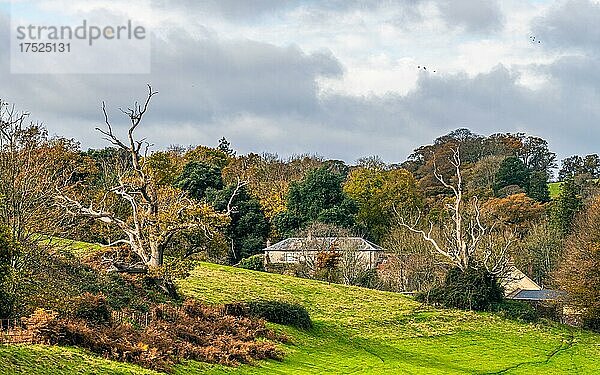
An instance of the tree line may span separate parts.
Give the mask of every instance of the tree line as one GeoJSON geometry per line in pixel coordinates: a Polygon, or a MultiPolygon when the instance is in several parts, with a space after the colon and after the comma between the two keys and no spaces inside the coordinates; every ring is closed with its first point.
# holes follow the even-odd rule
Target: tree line
{"type": "Polygon", "coordinates": [[[562,161],[558,175],[563,182],[559,196],[551,198],[548,185],[558,164],[545,139],[521,133],[501,133],[484,136],[462,128],[433,140],[432,144],[419,147],[402,163],[390,165],[377,156],[364,157],[352,164],[308,154],[282,158],[275,154],[259,153],[238,154],[224,137],[216,146],[175,146],[162,150],[153,150],[149,142],[137,136],[156,94],[149,86],[146,99],[123,111],[122,119],[110,119],[104,104],[98,117],[104,122],[97,131],[108,143],[106,148],[82,150],[77,140],[49,136],[42,125],[28,122],[28,114],[2,102],[0,145],[0,219],[3,226],[0,281],[5,298],[22,299],[19,284],[36,278],[36,264],[53,248],[41,240],[59,237],[105,245],[122,251],[105,252],[104,263],[121,272],[152,272],[158,268],[157,278],[164,290],[173,292],[169,277],[182,264],[202,260],[234,265],[262,251],[266,244],[300,233],[317,224],[325,224],[383,245],[390,254],[380,269],[378,287],[401,291],[425,290],[443,282],[450,269],[484,270],[499,276],[508,264],[514,264],[544,286],[568,289],[574,284],[566,270],[585,265],[583,251],[596,249],[596,239],[582,240],[580,235],[591,225],[579,216],[593,217],[597,204],[600,159],[597,155],[573,156],[562,161]],[[128,131],[121,137],[114,123],[123,119],[128,131]]]}

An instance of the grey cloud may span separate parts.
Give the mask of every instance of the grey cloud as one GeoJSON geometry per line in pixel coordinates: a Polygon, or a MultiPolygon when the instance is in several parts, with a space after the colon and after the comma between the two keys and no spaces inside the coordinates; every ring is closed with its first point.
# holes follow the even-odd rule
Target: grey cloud
{"type": "Polygon", "coordinates": [[[537,19],[533,22],[532,29],[533,34],[542,41],[543,45],[566,50],[578,49],[586,53],[600,54],[600,28],[598,27],[600,20],[600,4],[589,0],[569,0],[560,3],[559,5],[554,7],[545,15],[537,19]]]}
{"type": "Polygon", "coordinates": [[[566,57],[551,64],[530,67],[550,77],[550,84],[542,90],[531,90],[519,85],[519,75],[510,68],[501,65],[490,72],[472,77],[465,75],[420,75],[417,87],[406,95],[354,97],[340,94],[319,96],[316,80],[320,76],[340,77],[343,73],[343,65],[329,52],[307,53],[295,46],[283,47],[246,40],[194,39],[182,31],[154,41],[153,74],[140,76],[104,75],[8,75],[7,20],[0,12],[0,67],[1,97],[15,103],[46,123],[50,131],[82,140],[85,146],[103,146],[93,128],[101,123],[100,101],[106,99],[118,129],[123,132],[125,125],[116,109],[144,96],[144,84],[149,81],[160,93],[155,100],[141,132],[160,147],[172,144],[214,144],[219,136],[226,136],[242,152],[267,150],[285,155],[296,152],[317,152],[329,157],[352,161],[363,155],[379,154],[389,161],[402,161],[414,148],[458,127],[466,127],[483,134],[513,131],[524,131],[544,137],[561,156],[577,153],[598,152],[596,140],[600,137],[600,112],[596,108],[600,98],[596,88],[600,83],[600,63],[595,56],[566,57]]]}
{"type": "MultiPolygon", "coordinates": [[[[1,97],[16,103],[39,119],[45,120],[51,130],[83,140],[84,144],[97,145],[93,128],[100,120],[99,104],[101,100],[106,100],[113,116],[118,119],[117,106],[125,106],[145,95],[145,83],[150,82],[160,93],[152,110],[147,119],[151,124],[193,124],[201,135],[214,127],[222,127],[224,119],[246,114],[267,119],[293,115],[303,116],[319,110],[317,77],[340,77],[343,73],[343,66],[329,51],[306,53],[296,46],[280,47],[269,44],[247,40],[220,40],[212,38],[196,39],[183,31],[173,32],[166,37],[153,39],[152,74],[148,75],[11,75],[9,71],[8,40],[8,22],[0,12],[0,70],[0,80],[3,84],[1,97]]],[[[172,142],[163,130],[159,144],[166,145],[172,142]]],[[[206,138],[193,140],[188,137],[187,142],[206,142],[206,138]]]]}
{"type": "MultiPolygon", "coordinates": [[[[584,152],[598,152],[596,139],[600,136],[600,129],[596,126],[600,121],[600,113],[591,104],[600,100],[598,94],[590,96],[589,89],[567,83],[571,77],[560,66],[544,67],[544,71],[556,71],[552,77],[552,86],[543,90],[531,90],[519,85],[519,76],[506,67],[500,65],[490,72],[470,78],[464,75],[437,77],[422,75],[416,89],[405,96],[391,95],[380,97],[353,98],[342,96],[325,98],[320,120],[327,124],[331,133],[335,134],[338,130],[351,131],[364,134],[364,141],[350,147],[364,150],[364,145],[371,144],[371,153],[378,153],[388,160],[403,160],[416,146],[431,142],[435,137],[460,127],[465,127],[482,134],[523,131],[546,138],[560,156],[584,152]]],[[[343,149],[341,142],[336,148],[343,149]]]]}
{"type": "Polygon", "coordinates": [[[441,16],[449,28],[464,28],[467,32],[482,33],[487,33],[500,30],[504,22],[504,17],[497,0],[345,0],[250,0],[246,1],[232,0],[212,0],[198,1],[186,0],[182,1],[166,0],[160,1],[156,0],[154,5],[159,9],[163,8],[176,8],[189,11],[199,12],[205,16],[212,17],[216,16],[235,22],[253,22],[260,18],[279,17],[290,11],[302,8],[305,12],[304,17],[307,22],[321,23],[325,20],[333,20],[344,13],[360,11],[367,12],[384,9],[391,17],[391,21],[400,28],[407,28],[411,25],[423,21],[424,17],[421,6],[425,4],[434,4],[440,11],[441,16]]]}
{"type": "Polygon", "coordinates": [[[204,0],[200,1],[194,0],[154,0],[152,4],[156,9],[167,8],[177,8],[187,10],[193,9],[194,11],[213,16],[217,15],[227,19],[239,20],[252,20],[268,14],[274,14],[297,7],[303,1],[291,0],[250,0],[246,1],[232,0],[204,0]]]}
{"type": "Polygon", "coordinates": [[[503,26],[504,22],[504,17],[497,0],[484,0],[480,1],[464,0],[437,0],[438,7],[444,20],[449,27],[464,27],[467,32],[478,33],[487,33],[500,30],[503,26]]]}

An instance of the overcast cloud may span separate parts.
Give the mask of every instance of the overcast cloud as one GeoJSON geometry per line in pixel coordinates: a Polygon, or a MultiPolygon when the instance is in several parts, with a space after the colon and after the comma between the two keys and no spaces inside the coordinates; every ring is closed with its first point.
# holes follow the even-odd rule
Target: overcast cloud
{"type": "MultiPolygon", "coordinates": [[[[83,148],[104,146],[93,128],[101,123],[100,102],[106,99],[118,130],[126,129],[116,109],[144,96],[146,82],[159,90],[142,131],[158,148],[174,144],[214,144],[225,135],[240,153],[269,151],[285,155],[308,152],[352,162],[361,156],[378,154],[390,162],[403,161],[413,149],[461,126],[483,134],[523,131],[546,138],[561,158],[576,153],[599,152],[600,124],[599,94],[600,76],[600,5],[592,0],[551,1],[449,1],[445,0],[367,1],[156,1],[145,19],[154,32],[151,75],[10,75],[8,49],[10,25],[7,7],[0,7],[0,97],[32,113],[34,119],[43,121],[51,132],[81,140],[83,148]],[[542,43],[530,43],[533,35],[542,43]]],[[[114,2],[94,0],[69,9],[71,2],[39,2],[48,6],[62,6],[82,15],[114,2]]],[[[120,11],[136,11],[125,6],[120,11]]]]}

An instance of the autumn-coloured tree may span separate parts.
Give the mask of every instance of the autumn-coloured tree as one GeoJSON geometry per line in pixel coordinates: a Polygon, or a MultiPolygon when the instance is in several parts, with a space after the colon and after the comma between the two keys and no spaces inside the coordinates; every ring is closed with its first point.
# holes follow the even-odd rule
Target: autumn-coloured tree
{"type": "Polygon", "coordinates": [[[366,229],[369,237],[378,243],[388,234],[395,217],[394,208],[404,211],[422,207],[422,197],[416,180],[411,173],[404,169],[396,169],[386,170],[379,167],[372,166],[354,169],[349,175],[344,185],[344,192],[358,204],[358,212],[356,216],[356,221],[359,226],[366,229]]]}
{"type": "Polygon", "coordinates": [[[257,198],[266,216],[269,220],[279,213],[285,210],[290,183],[300,180],[305,176],[307,172],[323,165],[323,161],[320,157],[305,155],[297,155],[284,160],[277,155],[266,153],[262,155],[252,153],[234,158],[223,170],[223,178],[227,184],[234,183],[238,177],[248,182],[247,187],[251,195],[257,198]]]}
{"type": "Polygon", "coordinates": [[[329,283],[336,281],[336,272],[341,261],[342,254],[333,247],[325,251],[321,251],[317,253],[315,265],[316,267],[316,272],[323,272],[325,280],[329,283]]]}
{"type": "Polygon", "coordinates": [[[520,193],[501,198],[492,198],[486,201],[482,207],[482,212],[485,218],[489,223],[508,227],[516,229],[517,233],[524,235],[527,229],[541,220],[545,212],[545,206],[529,197],[524,193],[520,193]]]}
{"type": "Polygon", "coordinates": [[[61,230],[62,219],[59,211],[54,208],[53,199],[56,189],[60,187],[63,181],[75,181],[85,179],[88,173],[86,169],[91,167],[79,153],[78,144],[71,140],[60,138],[50,138],[44,128],[37,124],[27,122],[28,114],[17,111],[14,107],[0,100],[0,196],[2,201],[0,207],[0,222],[8,227],[14,240],[23,244],[37,242],[41,236],[55,234],[61,230]]]}
{"type": "Polygon", "coordinates": [[[567,297],[570,304],[583,313],[585,325],[600,331],[600,275],[598,271],[600,267],[600,198],[596,198],[575,221],[573,233],[568,237],[563,257],[556,273],[556,279],[559,286],[568,293],[567,297]]]}
{"type": "Polygon", "coordinates": [[[465,173],[466,187],[470,194],[476,195],[482,198],[486,197],[490,197],[494,195],[494,187],[496,184],[496,175],[501,163],[504,159],[504,156],[490,155],[478,160],[469,171],[465,173]]]}

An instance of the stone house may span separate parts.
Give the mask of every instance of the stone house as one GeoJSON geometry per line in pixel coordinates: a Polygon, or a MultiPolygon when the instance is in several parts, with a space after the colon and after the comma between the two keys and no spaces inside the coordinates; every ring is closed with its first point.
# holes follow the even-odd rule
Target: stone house
{"type": "Polygon", "coordinates": [[[385,249],[369,241],[359,237],[309,237],[296,237],[288,238],[274,244],[268,246],[264,249],[265,263],[273,265],[290,265],[302,263],[314,263],[319,252],[332,251],[342,253],[346,258],[350,257],[364,269],[374,269],[383,259],[385,249]]]}

